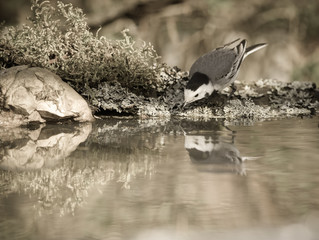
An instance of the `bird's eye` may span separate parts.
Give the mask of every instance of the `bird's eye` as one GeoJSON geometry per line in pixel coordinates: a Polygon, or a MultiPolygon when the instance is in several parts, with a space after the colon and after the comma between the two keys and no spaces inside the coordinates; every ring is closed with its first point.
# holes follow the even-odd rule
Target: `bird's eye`
{"type": "Polygon", "coordinates": [[[198,97],[199,94],[197,94],[196,93],[195,98],[198,97]]]}

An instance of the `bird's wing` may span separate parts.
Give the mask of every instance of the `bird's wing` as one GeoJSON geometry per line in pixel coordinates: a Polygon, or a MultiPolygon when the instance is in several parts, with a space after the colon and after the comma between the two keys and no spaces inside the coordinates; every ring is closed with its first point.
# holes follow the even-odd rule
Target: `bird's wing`
{"type": "Polygon", "coordinates": [[[237,46],[232,49],[228,48],[219,48],[212,51],[204,55],[194,62],[190,70],[190,78],[195,72],[199,72],[207,75],[212,82],[214,83],[223,78],[230,79],[235,76],[242,61],[246,46],[246,40],[242,40],[237,46]]]}
{"type": "Polygon", "coordinates": [[[220,48],[222,49],[217,49],[202,56],[194,62],[195,63],[191,66],[190,73],[190,78],[195,72],[199,72],[205,74],[209,77],[211,81],[215,81],[222,78],[227,75],[230,71],[236,59],[237,55],[232,49],[228,49],[220,48]]]}

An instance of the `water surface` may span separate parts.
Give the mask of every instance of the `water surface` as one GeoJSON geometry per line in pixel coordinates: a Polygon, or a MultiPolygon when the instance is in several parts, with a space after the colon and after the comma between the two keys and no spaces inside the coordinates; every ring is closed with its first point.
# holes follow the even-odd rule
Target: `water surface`
{"type": "Polygon", "coordinates": [[[149,120],[103,120],[90,124],[49,125],[30,128],[6,129],[1,132],[0,171],[0,239],[159,239],[318,239],[319,232],[319,137],[318,119],[294,119],[256,123],[250,126],[226,126],[214,120],[206,121],[173,120],[169,121],[149,120]]]}

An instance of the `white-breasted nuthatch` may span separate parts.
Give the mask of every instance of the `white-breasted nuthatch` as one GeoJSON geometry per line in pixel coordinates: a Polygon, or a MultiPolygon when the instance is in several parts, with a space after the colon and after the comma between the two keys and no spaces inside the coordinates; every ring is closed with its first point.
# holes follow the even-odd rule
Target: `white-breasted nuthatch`
{"type": "Polygon", "coordinates": [[[229,46],[240,40],[239,38],[233,41],[208,53],[207,53],[196,60],[191,67],[189,74],[189,80],[184,90],[184,106],[189,103],[196,101],[210,95],[215,91],[220,91],[233,83],[239,71],[240,66],[243,60],[250,54],[268,45],[264,43],[257,44],[246,48],[247,41],[244,39],[239,44],[232,48],[229,46]]]}

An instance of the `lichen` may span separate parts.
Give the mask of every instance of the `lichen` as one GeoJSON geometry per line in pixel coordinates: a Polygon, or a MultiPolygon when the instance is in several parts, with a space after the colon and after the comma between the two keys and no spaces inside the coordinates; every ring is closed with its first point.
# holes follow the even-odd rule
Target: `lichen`
{"type": "MultiPolygon", "coordinates": [[[[65,4],[59,1],[55,9],[48,1],[32,0],[32,17],[29,18],[30,24],[26,25],[2,28],[0,36],[0,63],[1,67],[9,67],[15,65],[29,65],[47,68],[56,73],[63,79],[69,82],[79,93],[88,90],[102,82],[109,82],[118,81],[122,86],[146,95],[156,89],[161,89],[162,85],[159,76],[161,66],[158,62],[159,57],[151,44],[142,41],[139,43],[132,39],[128,34],[128,30],[122,31],[123,39],[117,40],[111,40],[104,37],[99,37],[98,32],[94,35],[89,29],[84,13],[81,9],[73,7],[72,4],[65,4]]],[[[93,92],[88,91],[91,98],[94,98],[93,92]]]]}
{"type": "Polygon", "coordinates": [[[278,108],[269,106],[256,105],[251,99],[241,101],[237,99],[238,100],[233,100],[229,101],[229,104],[224,107],[224,117],[229,120],[243,120],[258,121],[270,119],[283,118],[292,117],[302,115],[310,115],[311,111],[306,108],[296,107],[288,103],[282,105],[278,108]]]}
{"type": "Polygon", "coordinates": [[[265,106],[267,107],[257,105],[250,99],[241,101],[237,99],[229,101],[229,104],[225,106],[223,110],[224,114],[224,117],[228,119],[265,119],[274,117],[277,114],[273,112],[269,106],[265,106]]]}
{"type": "Polygon", "coordinates": [[[220,116],[215,115],[212,110],[212,109],[205,106],[206,107],[199,107],[185,111],[186,112],[182,112],[178,115],[180,116],[187,119],[192,120],[206,120],[214,118],[218,118],[220,116]]]}
{"type": "Polygon", "coordinates": [[[151,104],[147,104],[143,106],[140,107],[138,111],[138,115],[142,117],[160,117],[169,118],[171,115],[170,111],[162,105],[159,105],[158,103],[155,103],[151,104]]]}

